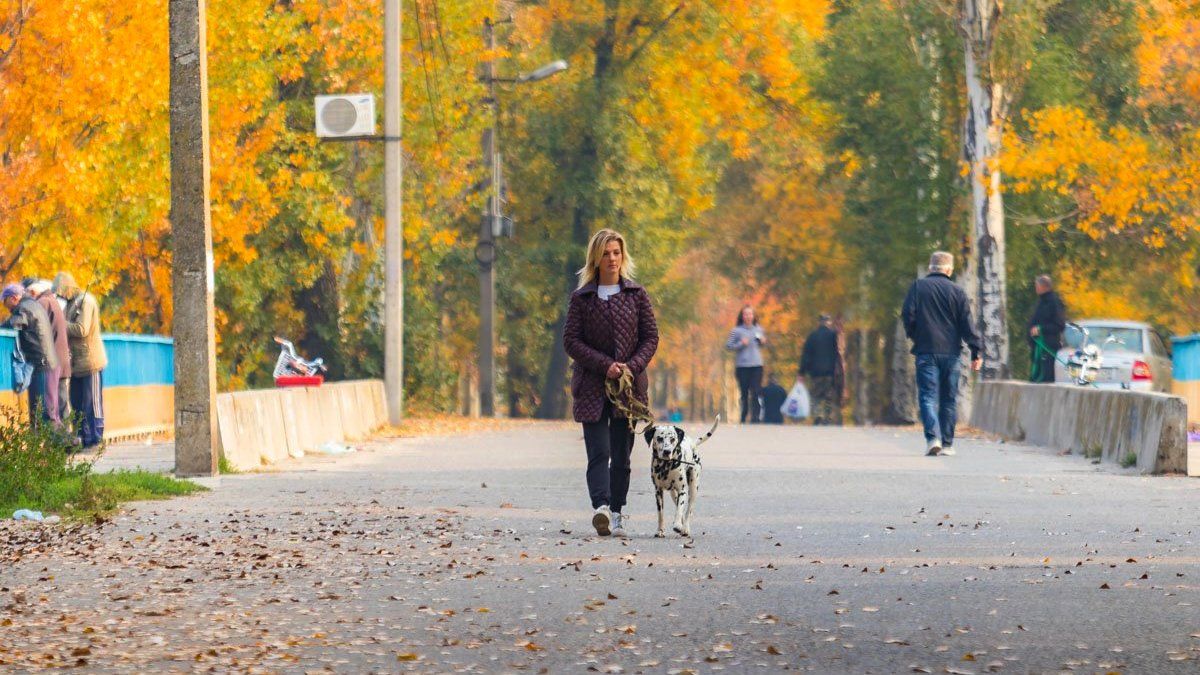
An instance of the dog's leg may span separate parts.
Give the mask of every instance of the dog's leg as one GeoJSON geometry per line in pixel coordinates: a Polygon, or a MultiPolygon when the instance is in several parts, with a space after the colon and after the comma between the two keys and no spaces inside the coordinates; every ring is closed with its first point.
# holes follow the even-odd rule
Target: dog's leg
{"type": "Polygon", "coordinates": [[[680,476],[677,483],[672,490],[675,496],[676,508],[674,523],[673,527],[674,531],[686,536],[687,534],[683,519],[684,514],[688,507],[688,493],[686,485],[682,484],[684,480],[682,471],[680,471],[680,476]]]}
{"type": "Polygon", "coordinates": [[[683,522],[684,526],[682,534],[686,536],[690,536],[690,525],[693,512],[699,489],[700,473],[698,467],[689,472],[687,508],[683,522]]]}
{"type": "Polygon", "coordinates": [[[658,519],[658,528],[655,536],[659,538],[665,537],[664,526],[664,499],[663,490],[656,485],[654,487],[658,519]]]}

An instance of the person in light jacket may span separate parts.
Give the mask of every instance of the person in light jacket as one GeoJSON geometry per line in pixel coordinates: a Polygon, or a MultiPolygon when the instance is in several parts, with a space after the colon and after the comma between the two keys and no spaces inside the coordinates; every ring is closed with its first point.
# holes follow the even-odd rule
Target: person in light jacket
{"type": "Polygon", "coordinates": [[[103,441],[104,426],[103,389],[103,372],[107,364],[107,357],[101,337],[100,309],[95,297],[80,288],[70,273],[60,272],[54,280],[53,289],[56,295],[66,300],[65,314],[71,355],[71,375],[70,392],[71,406],[78,418],[78,434],[84,450],[96,447],[103,441]]]}
{"type": "Polygon", "coordinates": [[[746,424],[748,416],[751,423],[758,423],[760,419],[760,407],[759,400],[763,371],[763,361],[761,349],[767,342],[765,334],[760,326],[752,306],[747,304],[739,312],[736,323],[729,335],[726,345],[726,349],[735,353],[735,372],[741,399],[740,423],[746,424]]]}
{"type": "Polygon", "coordinates": [[[592,522],[598,534],[624,536],[625,526],[622,510],[626,503],[631,471],[630,462],[634,438],[625,415],[614,407],[606,394],[606,380],[620,378],[625,371],[633,374],[634,397],[644,405],[649,403],[647,368],[657,349],[659,337],[655,315],[647,291],[633,279],[634,263],[622,235],[610,229],[602,229],[594,234],[588,246],[585,265],[579,272],[579,287],[571,296],[564,331],[564,350],[573,360],[571,383],[574,420],[582,424],[587,460],[586,480],[594,513],[592,522]]]}

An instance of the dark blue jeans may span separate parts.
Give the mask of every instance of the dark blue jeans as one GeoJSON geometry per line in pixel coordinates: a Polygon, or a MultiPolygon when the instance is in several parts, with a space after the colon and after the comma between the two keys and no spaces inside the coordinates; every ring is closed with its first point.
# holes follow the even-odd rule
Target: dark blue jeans
{"type": "Polygon", "coordinates": [[[940,438],[944,448],[953,444],[956,421],[957,398],[960,370],[960,355],[918,354],[916,358],[916,370],[920,415],[923,424],[926,441],[940,438]]]}

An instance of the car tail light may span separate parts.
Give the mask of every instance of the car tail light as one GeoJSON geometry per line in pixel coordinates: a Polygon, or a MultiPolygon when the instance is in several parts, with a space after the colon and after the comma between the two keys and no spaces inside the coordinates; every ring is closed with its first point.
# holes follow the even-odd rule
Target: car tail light
{"type": "Polygon", "coordinates": [[[1145,381],[1152,380],[1152,375],[1150,367],[1148,364],[1142,361],[1134,361],[1132,368],[1132,379],[1135,381],[1145,381]]]}

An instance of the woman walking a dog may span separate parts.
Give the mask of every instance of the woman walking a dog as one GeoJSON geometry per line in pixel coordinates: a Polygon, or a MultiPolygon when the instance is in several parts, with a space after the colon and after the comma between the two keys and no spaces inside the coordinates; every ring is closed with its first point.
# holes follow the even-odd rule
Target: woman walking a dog
{"type": "Polygon", "coordinates": [[[574,419],[583,425],[584,440],[588,460],[586,478],[594,513],[592,522],[599,536],[624,535],[623,509],[629,488],[631,456],[634,436],[623,413],[615,408],[606,395],[606,379],[619,380],[627,370],[633,377],[634,397],[643,404],[648,404],[648,380],[646,369],[657,349],[659,331],[647,291],[633,279],[634,264],[622,235],[612,229],[602,229],[594,234],[587,248],[585,265],[579,272],[579,286],[571,296],[564,332],[565,351],[574,361],[571,383],[574,419]]]}

